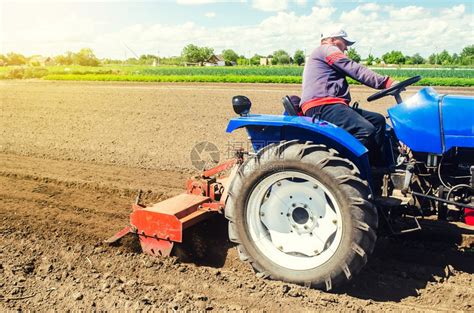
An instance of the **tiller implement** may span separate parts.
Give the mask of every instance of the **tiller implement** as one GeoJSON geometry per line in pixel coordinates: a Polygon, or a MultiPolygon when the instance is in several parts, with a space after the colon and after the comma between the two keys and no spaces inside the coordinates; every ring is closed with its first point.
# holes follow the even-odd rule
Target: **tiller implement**
{"type": "Polygon", "coordinates": [[[183,239],[183,231],[199,222],[204,220],[216,213],[223,213],[225,202],[227,186],[242,160],[242,153],[238,152],[235,158],[231,159],[220,165],[205,171],[199,176],[193,177],[186,182],[186,192],[158,203],[145,207],[139,203],[140,193],[132,207],[133,211],[130,216],[130,225],[126,227],[107,240],[106,243],[113,243],[130,233],[138,235],[139,241],[143,252],[155,256],[169,256],[175,243],[181,243],[183,239]],[[232,168],[229,176],[217,177],[222,173],[232,168]]]}

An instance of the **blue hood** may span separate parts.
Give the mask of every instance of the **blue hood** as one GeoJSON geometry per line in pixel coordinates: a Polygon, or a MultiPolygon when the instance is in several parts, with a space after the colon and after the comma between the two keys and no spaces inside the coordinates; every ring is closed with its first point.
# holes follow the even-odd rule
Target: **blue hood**
{"type": "Polygon", "coordinates": [[[413,151],[441,154],[449,150],[454,147],[474,147],[474,97],[462,96],[439,95],[433,88],[429,87],[421,90],[416,94],[388,110],[391,121],[397,137],[413,151]]]}

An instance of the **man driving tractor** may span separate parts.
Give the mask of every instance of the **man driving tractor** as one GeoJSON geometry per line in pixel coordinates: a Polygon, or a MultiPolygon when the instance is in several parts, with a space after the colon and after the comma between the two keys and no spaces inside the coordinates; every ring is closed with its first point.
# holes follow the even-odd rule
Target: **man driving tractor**
{"type": "Polygon", "coordinates": [[[382,76],[351,60],[343,52],[356,42],[349,39],[347,33],[342,30],[321,35],[321,45],[312,52],[305,65],[303,76],[302,93],[300,105],[303,114],[310,117],[316,116],[346,130],[363,143],[369,150],[371,164],[380,165],[384,158],[377,158],[382,149],[385,126],[385,118],[381,114],[356,108],[348,107],[351,99],[346,75],[370,87],[377,89],[386,89],[397,83],[387,76],[382,76]]]}

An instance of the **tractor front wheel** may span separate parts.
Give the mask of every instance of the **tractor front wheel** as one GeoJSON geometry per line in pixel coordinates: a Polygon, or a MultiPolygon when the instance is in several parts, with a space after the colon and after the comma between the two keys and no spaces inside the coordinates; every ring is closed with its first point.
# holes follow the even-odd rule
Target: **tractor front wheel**
{"type": "Polygon", "coordinates": [[[240,168],[230,186],[225,211],[229,224],[229,239],[238,244],[238,249],[241,260],[249,261],[259,276],[329,290],[352,278],[367,263],[367,255],[373,251],[376,239],[375,231],[377,227],[378,219],[376,209],[368,200],[370,192],[367,182],[361,179],[359,171],[353,163],[346,159],[339,157],[335,150],[310,142],[287,141],[265,147],[254,156],[248,158],[240,168]]]}

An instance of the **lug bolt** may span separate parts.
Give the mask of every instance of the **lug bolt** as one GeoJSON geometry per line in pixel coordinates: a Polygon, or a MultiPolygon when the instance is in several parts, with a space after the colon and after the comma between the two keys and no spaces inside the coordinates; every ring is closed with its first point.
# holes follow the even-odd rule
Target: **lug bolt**
{"type": "Polygon", "coordinates": [[[313,185],[313,188],[316,189],[318,188],[318,185],[314,184],[316,185],[313,185]]]}
{"type": "Polygon", "coordinates": [[[265,215],[264,212],[261,212],[260,216],[261,215],[263,217],[265,215]]]}
{"type": "Polygon", "coordinates": [[[335,220],[331,221],[335,224],[337,224],[337,220],[335,220]]]}
{"type": "Polygon", "coordinates": [[[292,207],[296,207],[296,203],[292,203],[292,207]]]}
{"type": "Polygon", "coordinates": [[[277,186],[281,186],[281,182],[277,182],[277,186]]]}
{"type": "Polygon", "coordinates": [[[308,226],[305,225],[304,228],[306,231],[308,228],[308,226]]]}
{"type": "Polygon", "coordinates": [[[309,206],[306,204],[305,203],[303,207],[306,208],[309,206]]]}

